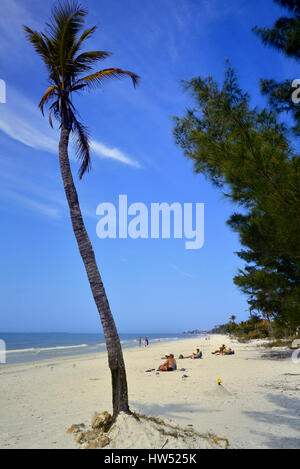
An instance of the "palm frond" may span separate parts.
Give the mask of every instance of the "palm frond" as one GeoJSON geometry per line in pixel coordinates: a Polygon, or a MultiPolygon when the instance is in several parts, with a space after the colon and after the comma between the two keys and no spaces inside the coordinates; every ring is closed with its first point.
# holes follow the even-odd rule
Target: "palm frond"
{"type": "Polygon", "coordinates": [[[137,86],[139,80],[139,76],[129,71],[127,71],[117,68],[111,68],[109,69],[105,69],[92,74],[85,77],[81,78],[74,83],[74,86],[81,84],[86,84],[90,88],[94,88],[102,85],[105,80],[110,79],[119,79],[125,76],[129,76],[132,80],[134,88],[137,86]]]}
{"type": "Polygon", "coordinates": [[[49,108],[49,123],[52,128],[53,128],[52,115],[53,112],[57,120],[60,120],[59,109],[59,100],[56,100],[49,108]]]}
{"type": "MultiPolygon", "coordinates": [[[[76,55],[80,50],[85,40],[92,36],[92,35],[97,28],[97,26],[93,26],[95,27],[88,29],[83,32],[79,40],[75,40],[73,44],[68,53],[67,60],[68,63],[74,63],[75,57],[76,55]]],[[[74,68],[72,75],[71,80],[76,76],[76,68],[72,67],[74,68]]]]}
{"type": "Polygon", "coordinates": [[[31,29],[27,26],[23,24],[23,28],[25,32],[26,36],[26,37],[30,43],[34,46],[35,51],[39,54],[44,61],[48,63],[51,59],[51,54],[49,53],[49,49],[47,44],[43,37],[43,35],[38,32],[31,29]]]}
{"type": "Polygon", "coordinates": [[[87,14],[87,10],[83,9],[77,1],[68,1],[64,2],[60,2],[53,8],[52,12],[51,23],[47,23],[48,29],[48,35],[53,46],[53,55],[55,59],[56,66],[59,68],[62,84],[62,88],[65,89],[69,84],[69,66],[72,65],[72,51],[76,43],[78,34],[84,23],[85,17],[87,14]]]}
{"type": "Polygon", "coordinates": [[[93,69],[93,65],[97,62],[105,59],[111,55],[111,52],[101,51],[89,51],[83,53],[72,59],[72,63],[69,70],[71,78],[71,82],[75,80],[80,74],[89,72],[93,69]]]}
{"type": "Polygon", "coordinates": [[[84,31],[79,39],[74,45],[71,52],[71,56],[74,57],[78,52],[81,49],[82,45],[84,42],[85,41],[91,37],[96,30],[98,26],[96,24],[95,26],[84,31]]]}
{"type": "Polygon", "coordinates": [[[49,77],[54,83],[58,84],[59,78],[58,68],[55,60],[54,45],[50,39],[44,34],[33,30],[25,25],[23,25],[27,40],[32,44],[35,50],[40,56],[44,62],[47,68],[49,73],[49,77]]]}
{"type": "Polygon", "coordinates": [[[60,1],[53,7],[51,16],[50,23],[47,22],[48,32],[52,40],[60,43],[61,39],[68,36],[68,37],[76,40],[77,35],[80,30],[84,24],[86,14],[87,15],[88,11],[81,6],[76,0],[72,1],[60,1]]]}
{"type": "Polygon", "coordinates": [[[80,162],[79,175],[80,180],[85,173],[90,171],[91,167],[90,148],[89,137],[89,132],[86,126],[85,126],[76,119],[75,115],[71,110],[73,122],[73,127],[72,129],[74,136],[76,148],[76,156],[80,162]]]}
{"type": "Polygon", "coordinates": [[[74,92],[72,91],[77,91],[87,86],[88,85],[82,84],[81,85],[73,86],[67,91],[74,92]]]}
{"type": "Polygon", "coordinates": [[[49,87],[43,96],[42,99],[39,104],[39,107],[43,115],[44,115],[44,106],[53,96],[57,96],[57,93],[54,91],[58,91],[58,86],[56,85],[54,85],[49,87]]]}
{"type": "Polygon", "coordinates": [[[86,68],[90,68],[89,65],[101,60],[103,60],[112,55],[110,54],[112,53],[105,51],[88,51],[78,55],[74,61],[74,65],[77,66],[89,66],[86,68]]]}
{"type": "Polygon", "coordinates": [[[48,116],[50,126],[52,127],[50,128],[53,128],[52,115],[51,109],[49,112],[49,118],[48,116]]]}

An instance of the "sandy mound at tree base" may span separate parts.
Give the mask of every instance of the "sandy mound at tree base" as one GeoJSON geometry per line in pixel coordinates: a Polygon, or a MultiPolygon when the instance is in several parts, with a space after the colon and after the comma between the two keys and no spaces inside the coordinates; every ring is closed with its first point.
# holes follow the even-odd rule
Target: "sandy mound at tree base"
{"type": "Polygon", "coordinates": [[[101,414],[94,414],[92,417],[92,429],[87,431],[80,425],[73,425],[67,432],[75,434],[75,440],[85,449],[96,449],[100,448],[107,449],[211,449],[226,449],[230,443],[225,439],[219,438],[213,435],[202,435],[189,428],[182,428],[165,422],[161,419],[143,416],[136,414],[129,415],[121,412],[115,423],[111,425],[111,417],[106,411],[101,414]]]}

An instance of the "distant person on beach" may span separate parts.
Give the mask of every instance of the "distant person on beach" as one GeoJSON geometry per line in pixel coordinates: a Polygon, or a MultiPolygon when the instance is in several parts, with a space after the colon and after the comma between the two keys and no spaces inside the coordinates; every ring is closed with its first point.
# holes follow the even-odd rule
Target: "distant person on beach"
{"type": "Polygon", "coordinates": [[[181,358],[185,359],[189,358],[196,359],[201,359],[202,357],[202,353],[198,347],[196,353],[194,353],[191,355],[184,357],[184,356],[181,358]]]}
{"type": "Polygon", "coordinates": [[[165,356],[166,357],[166,361],[161,365],[159,367],[157,370],[158,371],[173,371],[177,369],[177,364],[173,354],[170,354],[165,356]]]}
{"type": "Polygon", "coordinates": [[[223,344],[219,349],[214,352],[211,353],[213,354],[225,354],[226,350],[226,346],[223,344]]]}
{"type": "Polygon", "coordinates": [[[139,344],[139,347],[141,347],[142,339],[140,336],[138,340],[139,344]]]}
{"type": "Polygon", "coordinates": [[[149,339],[146,335],[144,342],[145,342],[145,346],[146,348],[149,344],[149,339]]]}

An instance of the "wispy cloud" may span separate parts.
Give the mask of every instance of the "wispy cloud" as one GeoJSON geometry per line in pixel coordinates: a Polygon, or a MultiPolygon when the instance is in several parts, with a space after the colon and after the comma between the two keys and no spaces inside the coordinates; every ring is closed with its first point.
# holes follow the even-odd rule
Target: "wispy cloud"
{"type": "Polygon", "coordinates": [[[41,150],[44,150],[52,153],[56,151],[58,146],[57,142],[52,138],[47,136],[33,126],[27,121],[19,117],[13,112],[6,110],[4,119],[2,115],[0,118],[0,129],[7,135],[13,139],[20,142],[29,147],[41,150]]]}
{"type": "Polygon", "coordinates": [[[173,264],[170,264],[170,267],[174,269],[176,271],[184,276],[188,277],[189,278],[193,278],[193,276],[191,274],[184,271],[180,269],[177,265],[173,264]]]}
{"type": "MultiPolygon", "coordinates": [[[[0,108],[0,130],[13,139],[27,146],[38,150],[42,150],[56,154],[58,150],[58,137],[57,132],[49,127],[47,119],[43,120],[37,107],[29,100],[16,90],[12,88],[8,88],[7,103],[0,108]]],[[[138,168],[142,167],[138,161],[127,155],[120,149],[108,146],[94,139],[91,143],[91,147],[94,154],[100,157],[117,161],[123,164],[138,168]]],[[[75,157],[71,153],[71,158],[75,157]]]]}
{"type": "MultiPolygon", "coordinates": [[[[48,123],[48,118],[43,120],[36,104],[7,83],[7,103],[0,107],[0,130],[11,138],[29,147],[47,152],[56,154],[58,145],[58,137],[54,130],[51,129],[48,123]]],[[[22,24],[26,24],[35,29],[40,29],[41,26],[37,19],[36,11],[32,8],[31,9],[21,0],[1,0],[0,29],[1,33],[0,56],[4,59],[9,58],[9,49],[13,47],[14,54],[24,55],[24,47],[28,47],[24,38],[24,33],[22,29],[22,24]]],[[[100,158],[104,158],[137,168],[141,167],[138,161],[120,149],[95,139],[92,143],[93,153],[100,158]]],[[[41,11],[49,13],[47,3],[41,7],[41,11]]],[[[71,159],[75,159],[74,153],[71,150],[70,155],[71,159]]]]}
{"type": "Polygon", "coordinates": [[[56,153],[58,147],[57,138],[54,137],[54,131],[51,131],[47,122],[41,118],[41,114],[36,105],[35,105],[27,98],[12,87],[7,86],[7,103],[2,105],[0,109],[0,130],[13,139],[29,147],[39,150],[43,150],[52,153],[56,153]]]}
{"type": "Polygon", "coordinates": [[[12,190],[4,189],[0,189],[0,195],[4,198],[11,200],[15,202],[26,209],[32,210],[48,218],[55,219],[59,219],[62,217],[62,213],[60,209],[51,205],[41,202],[12,190]]]}
{"type": "MultiPolygon", "coordinates": [[[[28,179],[21,178],[21,177],[6,170],[0,172],[1,187],[0,192],[1,199],[9,200],[24,208],[38,213],[51,219],[55,219],[56,220],[68,218],[68,206],[62,189],[61,191],[57,188],[46,188],[44,184],[40,185],[28,179]],[[16,191],[15,187],[21,188],[16,191]]],[[[81,206],[82,213],[85,218],[97,219],[96,212],[96,206],[93,210],[87,206],[86,203],[82,203],[81,206]]]]}
{"type": "Polygon", "coordinates": [[[25,1],[15,0],[1,0],[0,28],[1,32],[0,55],[5,59],[9,58],[9,51],[14,50],[14,56],[18,55],[18,56],[22,55],[24,42],[24,34],[22,28],[22,24],[27,24],[34,28],[38,28],[38,24],[29,10],[25,5],[25,1]]]}
{"type": "Polygon", "coordinates": [[[98,141],[92,141],[91,146],[92,149],[95,154],[102,158],[109,158],[120,162],[137,168],[141,168],[141,166],[138,161],[137,161],[126,155],[120,150],[117,148],[111,148],[98,141]]]}

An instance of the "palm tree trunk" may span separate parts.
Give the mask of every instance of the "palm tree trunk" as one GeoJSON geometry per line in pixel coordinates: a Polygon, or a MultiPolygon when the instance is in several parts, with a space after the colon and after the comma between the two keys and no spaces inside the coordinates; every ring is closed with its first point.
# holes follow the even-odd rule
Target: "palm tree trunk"
{"type": "Polygon", "coordinates": [[[84,224],[79,204],[77,192],[74,183],[69,161],[68,153],[68,149],[70,130],[62,126],[59,147],[59,156],[60,166],[65,192],[69,207],[73,229],[81,256],[85,267],[92,292],[100,317],[105,337],[108,355],[108,361],[111,372],[112,380],[113,416],[114,421],[121,410],[130,414],[128,402],[128,392],[125,366],[119,337],[99,271],[97,265],[94,252],[84,224]]]}

